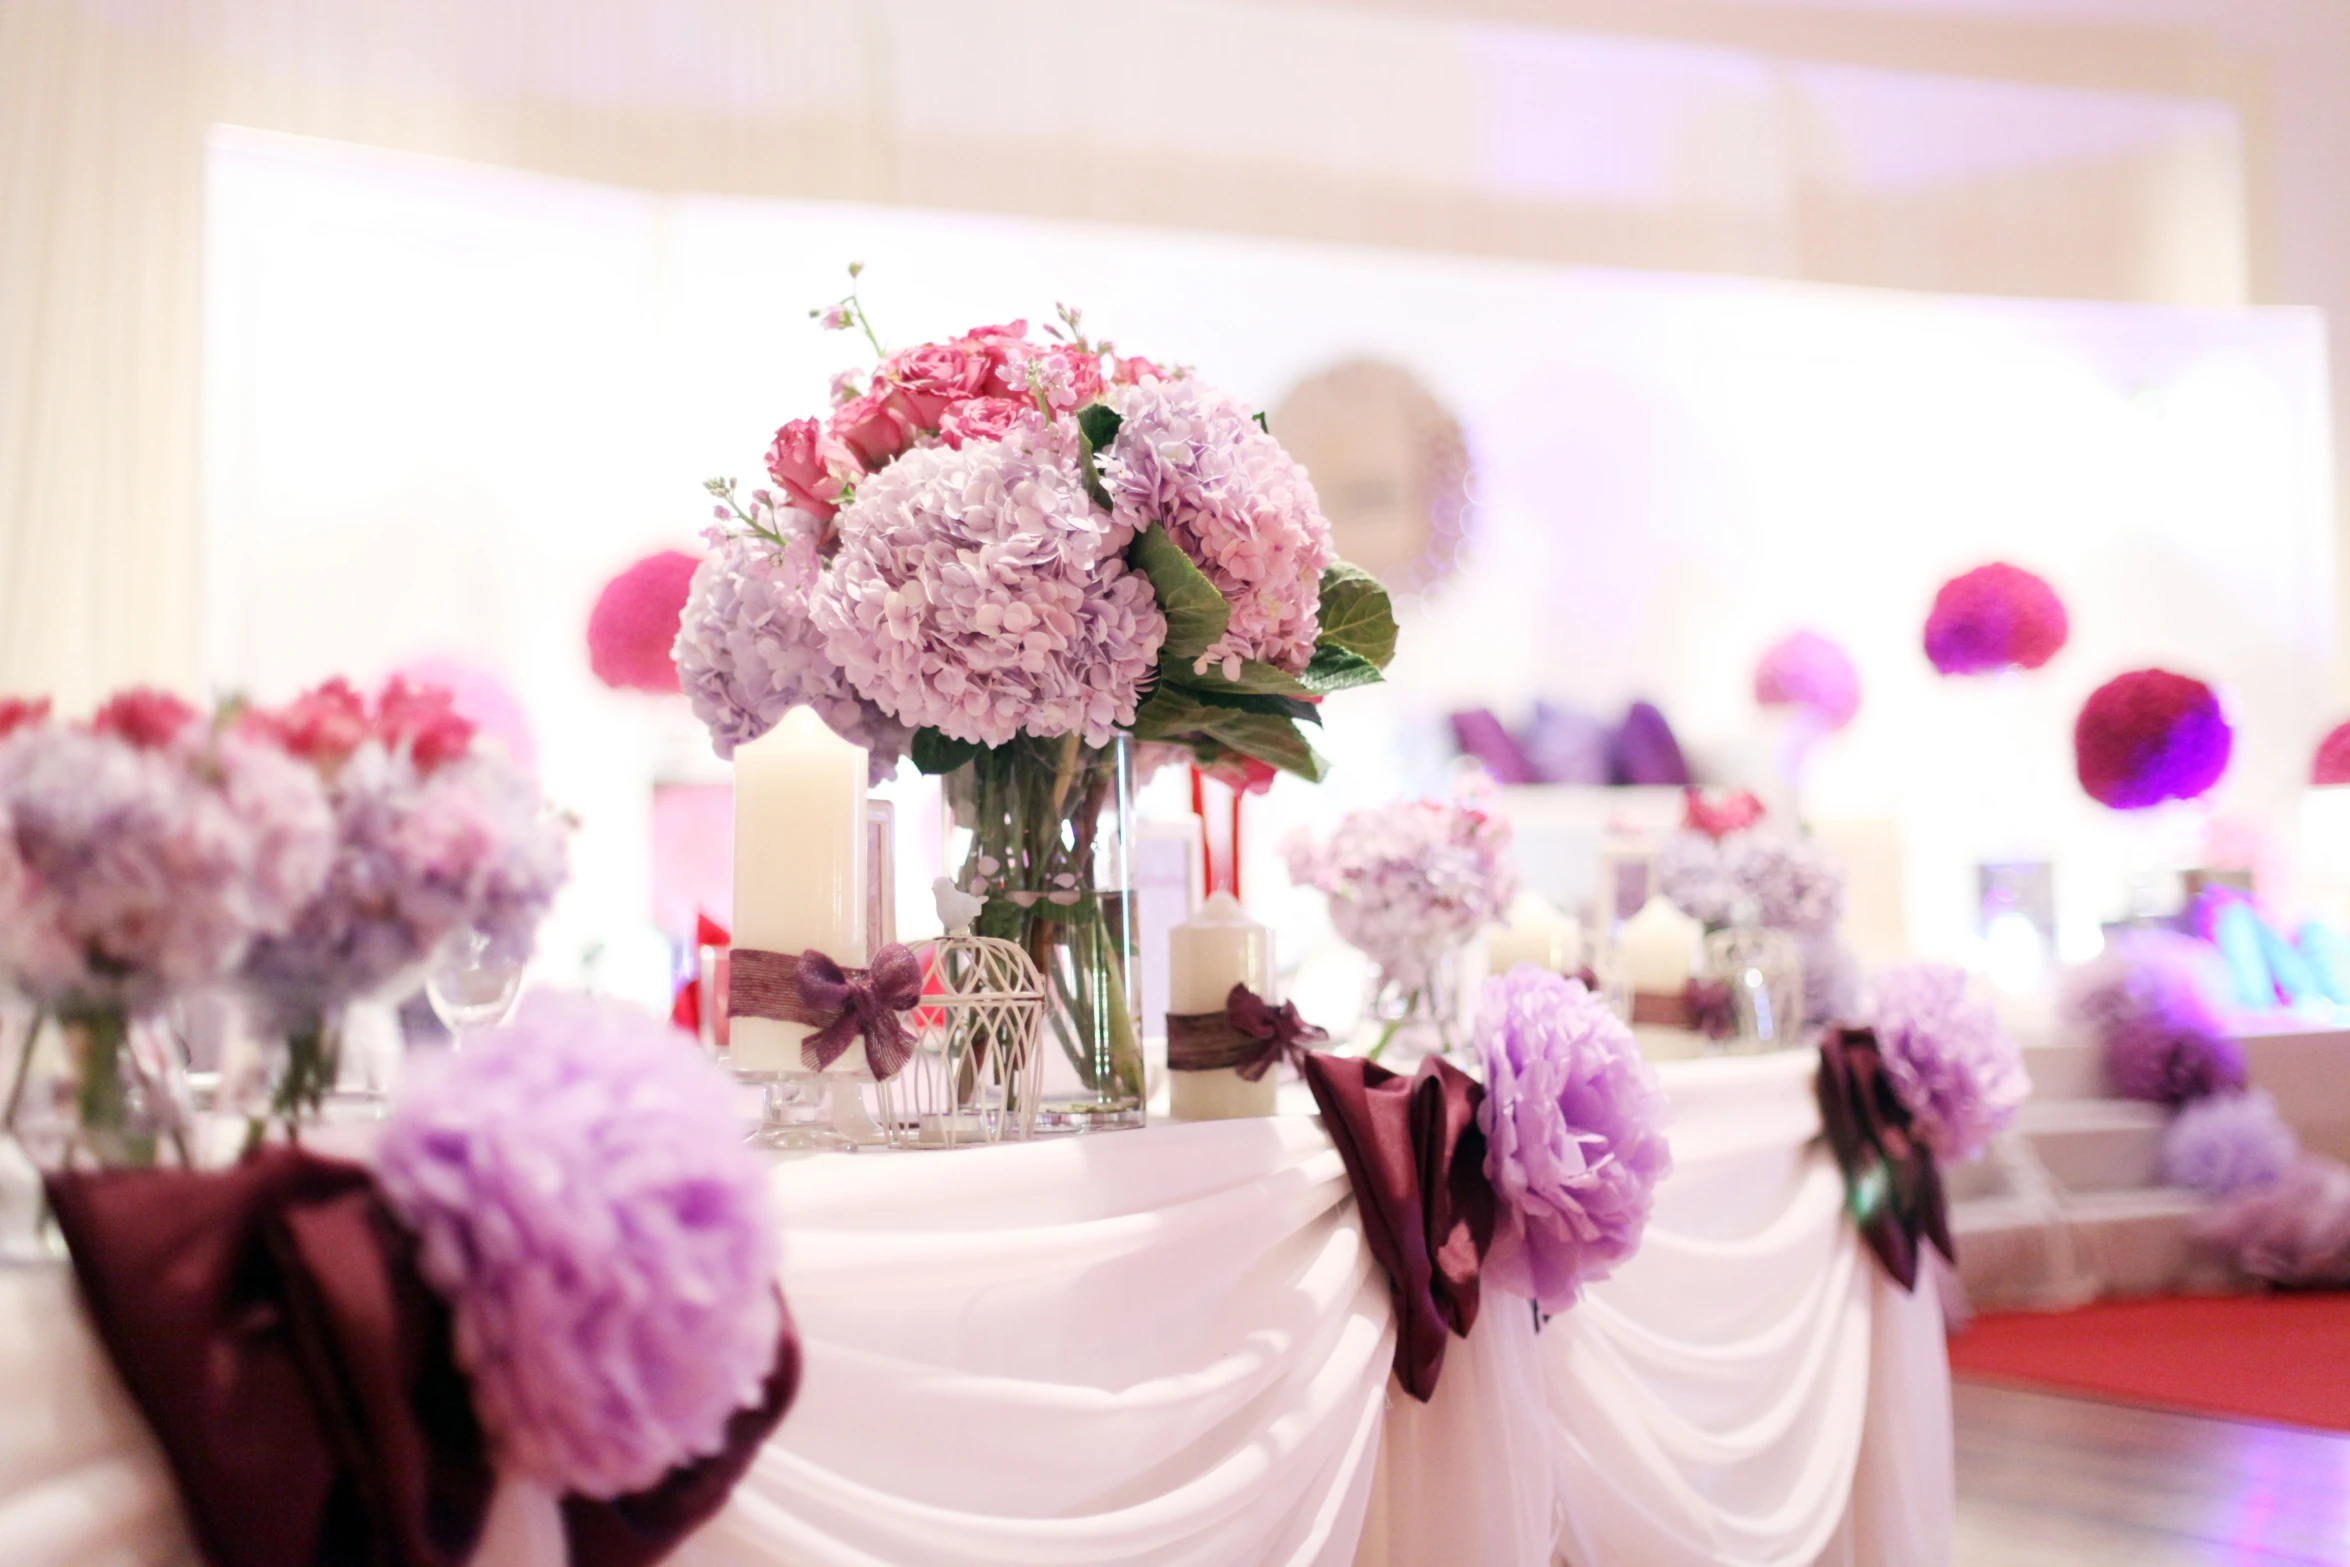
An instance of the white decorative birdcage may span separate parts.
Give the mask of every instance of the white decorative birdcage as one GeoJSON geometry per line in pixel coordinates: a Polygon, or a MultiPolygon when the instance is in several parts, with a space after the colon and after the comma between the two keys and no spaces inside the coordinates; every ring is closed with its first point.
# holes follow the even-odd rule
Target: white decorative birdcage
{"type": "Polygon", "coordinates": [[[1045,1001],[1043,976],[1016,942],[956,932],[918,948],[926,972],[921,1005],[907,1017],[916,1039],[915,1052],[901,1071],[878,1087],[882,1124],[892,1147],[952,1148],[1028,1139],[1033,1133],[1041,1086],[1042,1060],[1039,1044],[1045,1001]]]}

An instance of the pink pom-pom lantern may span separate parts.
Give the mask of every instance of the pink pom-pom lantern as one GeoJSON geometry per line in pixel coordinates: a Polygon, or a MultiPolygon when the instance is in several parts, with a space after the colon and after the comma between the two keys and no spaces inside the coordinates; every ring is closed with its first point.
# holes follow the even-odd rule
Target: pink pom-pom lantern
{"type": "Polygon", "coordinates": [[[2006,563],[1992,562],[1946,581],[1937,592],[1924,627],[1923,640],[1927,658],[1944,676],[1992,673],[2011,668],[2036,669],[2046,664],[2065,644],[2070,629],[2066,609],[2048,582],[2034,573],[2006,563]]]}
{"type": "Polygon", "coordinates": [[[2114,809],[2141,809],[2168,800],[2193,800],[2210,790],[2225,772],[2232,750],[2232,730],[2211,687],[2198,680],[2156,668],[2120,674],[2091,694],[2078,715],[2075,734],[2077,773],[2084,790],[2096,801],[2114,809]]]}
{"type": "Polygon", "coordinates": [[[673,694],[681,689],[672,651],[698,560],[679,550],[664,550],[639,560],[613,578],[600,593],[589,618],[587,634],[591,666],[597,677],[610,687],[673,694]]]}
{"type": "Polygon", "coordinates": [[[2314,786],[2332,786],[2350,784],[2350,722],[2345,722],[2329,732],[2319,744],[2313,760],[2311,781],[2314,786]]]}
{"type": "Polygon", "coordinates": [[[1815,632],[1799,629],[1780,640],[1764,653],[1754,673],[1755,700],[1763,706],[1795,706],[1809,711],[1829,730],[1842,729],[1855,715],[1860,704],[1859,678],[1851,659],[1837,643],[1815,632]]]}

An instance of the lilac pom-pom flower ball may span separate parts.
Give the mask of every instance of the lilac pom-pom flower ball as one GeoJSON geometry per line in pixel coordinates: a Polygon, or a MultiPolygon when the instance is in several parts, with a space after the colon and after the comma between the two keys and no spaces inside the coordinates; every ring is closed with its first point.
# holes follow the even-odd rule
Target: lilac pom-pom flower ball
{"type": "Polygon", "coordinates": [[[1579,982],[1523,964],[1485,983],[1474,1028],[1487,1088],[1478,1122],[1487,1139],[1486,1173],[1498,1201],[1496,1232],[1484,1264],[1484,1277],[1498,1288],[1529,1297],[1547,1312],[1572,1306],[1584,1285],[1602,1279],[1636,1250],[1651,1211],[1655,1188],[1671,1169],[1664,1093],[1627,1027],[1579,982]]]}
{"type": "Polygon", "coordinates": [[[762,1161],[742,1144],[730,1083],[687,1040],[647,1014],[618,1002],[536,991],[506,1027],[475,1037],[437,1072],[414,1078],[388,1123],[379,1149],[379,1180],[394,1209],[418,1237],[421,1271],[453,1309],[456,1351],[502,1465],[557,1489],[603,1499],[647,1488],[680,1463],[720,1451],[731,1414],[758,1401],[778,1353],[784,1310],[775,1285],[779,1246],[762,1161]]]}
{"type": "Polygon", "coordinates": [[[1878,1042],[1887,1075],[1922,1141],[1946,1164],[1978,1158],[1989,1140],[2010,1122],[2031,1090],[2019,1048],[2000,1025],[1990,1003],[1971,993],[1966,973],[1947,964],[1920,963],[1889,966],[1870,982],[1864,1010],[1878,1042]]]}
{"type": "Polygon", "coordinates": [[[1861,702],[1859,674],[1848,654],[1834,641],[1812,630],[1798,630],[1779,640],[1761,656],[1754,675],[1754,692],[1757,703],[1764,706],[1791,706],[1808,713],[1824,730],[1838,730],[1851,723],[1861,702]]]}

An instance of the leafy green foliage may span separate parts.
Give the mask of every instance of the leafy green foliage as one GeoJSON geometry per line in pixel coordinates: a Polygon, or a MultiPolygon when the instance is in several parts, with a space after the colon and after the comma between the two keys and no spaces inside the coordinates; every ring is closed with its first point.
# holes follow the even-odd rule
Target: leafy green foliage
{"type": "Polygon", "coordinates": [[[910,754],[920,772],[931,775],[945,774],[978,757],[986,748],[977,742],[951,739],[934,728],[925,727],[916,730],[911,741],[910,754]]]}
{"type": "Polygon", "coordinates": [[[1122,416],[1105,404],[1095,403],[1079,411],[1076,419],[1082,439],[1080,453],[1081,478],[1089,495],[1104,511],[1112,509],[1112,500],[1099,474],[1094,454],[1109,445],[1122,425],[1122,416]]]}
{"type": "Polygon", "coordinates": [[[1338,561],[1325,571],[1321,581],[1320,631],[1317,645],[1335,647],[1358,655],[1377,669],[1384,669],[1394,656],[1397,630],[1389,597],[1376,578],[1358,567],[1338,561]]]}
{"type": "Polygon", "coordinates": [[[1379,683],[1383,678],[1380,668],[1362,655],[1333,643],[1319,643],[1307,667],[1298,678],[1307,691],[1319,695],[1379,683]]]}
{"type": "Polygon", "coordinates": [[[1188,671],[1189,665],[1225,632],[1231,612],[1226,600],[1160,524],[1154,524],[1135,538],[1128,552],[1129,563],[1148,577],[1169,630],[1160,655],[1163,675],[1172,670],[1188,671]]]}

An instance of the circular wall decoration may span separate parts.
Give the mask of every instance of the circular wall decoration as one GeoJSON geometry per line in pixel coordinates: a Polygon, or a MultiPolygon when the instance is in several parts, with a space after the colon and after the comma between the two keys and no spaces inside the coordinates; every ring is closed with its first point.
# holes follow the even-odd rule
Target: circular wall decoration
{"type": "Polygon", "coordinates": [[[1298,384],[1269,416],[1272,432],[1307,469],[1341,557],[1379,576],[1391,589],[1426,593],[1453,571],[1463,552],[1469,525],[1471,465],[1463,428],[1416,374],[1392,363],[1358,358],[1321,371],[1298,384]]]}

